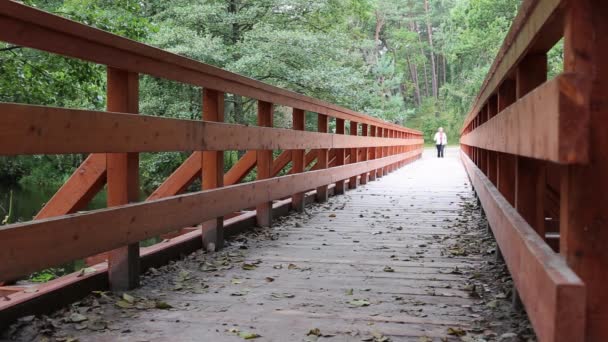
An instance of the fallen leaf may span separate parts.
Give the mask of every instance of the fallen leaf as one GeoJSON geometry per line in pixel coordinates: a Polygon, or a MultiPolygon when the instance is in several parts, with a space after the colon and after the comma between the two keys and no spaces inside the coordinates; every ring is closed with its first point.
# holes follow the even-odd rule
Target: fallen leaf
{"type": "Polygon", "coordinates": [[[123,300],[120,300],[115,303],[116,305],[117,306],[124,309],[128,309],[133,308],[133,304],[132,304],[128,302],[123,300]]]}
{"type": "Polygon", "coordinates": [[[347,290],[346,291],[346,295],[353,295],[353,290],[352,288],[347,290]]]}
{"type": "Polygon", "coordinates": [[[272,277],[267,277],[264,279],[268,282],[273,282],[275,279],[272,277]]]}
{"type": "Polygon", "coordinates": [[[322,336],[321,332],[319,328],[314,328],[310,330],[307,334],[307,336],[313,335],[316,336],[322,336]]]}
{"type": "Polygon", "coordinates": [[[156,301],[155,304],[155,308],[160,309],[166,310],[167,309],[174,308],[171,305],[163,301],[156,301]]]}
{"type": "Polygon", "coordinates": [[[79,331],[82,330],[86,329],[87,328],[87,324],[81,323],[83,324],[77,324],[74,328],[79,331]]]}
{"type": "Polygon", "coordinates": [[[77,276],[77,277],[81,277],[85,275],[91,274],[97,272],[97,269],[93,267],[87,267],[82,269],[77,276]]]}
{"type": "Polygon", "coordinates": [[[85,316],[79,313],[72,313],[69,318],[72,323],[79,323],[87,320],[89,319],[85,316]]]}
{"type": "Polygon", "coordinates": [[[370,303],[368,300],[364,299],[354,299],[348,302],[348,304],[355,307],[365,307],[370,305],[370,303]]]}
{"type": "Polygon", "coordinates": [[[242,265],[242,269],[245,270],[255,270],[257,267],[257,265],[249,263],[245,263],[242,265]]]}
{"type": "Polygon", "coordinates": [[[294,298],[295,296],[295,295],[287,293],[273,293],[270,295],[274,298],[294,298]]]}
{"type": "Polygon", "coordinates": [[[458,336],[462,336],[466,335],[466,330],[465,332],[462,328],[456,327],[458,328],[449,327],[447,330],[447,334],[449,335],[458,336]]]}
{"type": "Polygon", "coordinates": [[[389,266],[385,266],[383,270],[385,272],[394,272],[394,269],[389,266]]]}
{"type": "Polygon", "coordinates": [[[259,334],[250,332],[240,332],[239,331],[238,336],[246,340],[249,340],[261,337],[259,334]]]}
{"type": "Polygon", "coordinates": [[[94,320],[96,321],[89,321],[88,325],[87,323],[87,328],[91,330],[97,331],[105,329],[107,327],[107,323],[103,321],[99,320],[94,320]]]}
{"type": "Polygon", "coordinates": [[[135,302],[135,298],[132,296],[126,293],[125,292],[122,296],[122,299],[127,302],[131,304],[133,304],[135,302]]]}

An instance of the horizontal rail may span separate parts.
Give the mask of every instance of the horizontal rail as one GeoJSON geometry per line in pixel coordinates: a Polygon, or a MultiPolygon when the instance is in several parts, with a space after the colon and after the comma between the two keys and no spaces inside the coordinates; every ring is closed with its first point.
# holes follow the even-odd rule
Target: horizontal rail
{"type": "Polygon", "coordinates": [[[509,75],[513,73],[519,61],[528,53],[543,53],[549,50],[563,35],[563,0],[528,0],[523,2],[522,6],[490,70],[474,103],[463,124],[463,131],[481,110],[498,87],[509,75]]]}
{"type": "Polygon", "coordinates": [[[580,341],[584,335],[585,315],[585,288],[583,282],[568,266],[563,258],[554,252],[510,204],[486,176],[465,154],[461,153],[463,163],[482,204],[486,216],[511,274],[519,295],[524,304],[535,331],[540,341],[580,341]]]}
{"type": "Polygon", "coordinates": [[[134,243],[145,239],[192,225],[265,202],[287,197],[297,192],[302,192],[412,158],[420,154],[418,150],[381,158],[337,167],[267,179],[146,202],[120,206],[83,213],[39,220],[0,227],[0,260],[12,260],[0,264],[0,273],[4,278],[12,279],[48,267],[134,243]]]}
{"type": "Polygon", "coordinates": [[[343,135],[275,128],[157,117],[152,116],[46,107],[17,104],[0,103],[0,155],[88,153],[113,152],[145,152],[207,150],[234,150],[313,149],[416,145],[422,144],[423,140],[419,138],[403,139],[376,137],[343,135]]]}
{"type": "Polygon", "coordinates": [[[419,132],[316,99],[276,87],[181,56],[63,18],[11,1],[0,1],[0,40],[18,45],[76,58],[131,72],[140,73],[220,91],[245,96],[267,102],[327,115],[334,117],[404,132],[415,133],[419,132]]]}
{"type": "Polygon", "coordinates": [[[577,163],[581,164],[589,161],[589,111],[587,106],[586,91],[588,87],[585,81],[571,74],[564,74],[542,85],[472,131],[463,135],[460,140],[462,144],[479,148],[565,164],[577,163]]]}

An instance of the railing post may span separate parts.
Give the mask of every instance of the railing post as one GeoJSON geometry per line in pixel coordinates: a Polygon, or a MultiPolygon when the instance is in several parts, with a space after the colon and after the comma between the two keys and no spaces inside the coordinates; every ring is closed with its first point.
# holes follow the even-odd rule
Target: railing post
{"type": "MultiPolygon", "coordinates": [[[[328,168],[328,149],[318,149],[317,161],[318,169],[323,169],[328,168]]],[[[316,198],[317,202],[326,202],[328,199],[328,185],[324,185],[316,188],[316,198]]],[[[328,132],[328,116],[323,114],[318,114],[318,120],[317,124],[319,132],[326,133],[328,132]]]]}
{"type": "MultiPolygon", "coordinates": [[[[224,170],[224,151],[202,151],[202,190],[214,189],[223,186],[224,170]]],[[[209,121],[224,122],[224,93],[209,89],[203,89],[203,96],[202,116],[204,121],[209,121]]],[[[224,230],[223,223],[224,221],[223,216],[215,219],[202,223],[202,231],[203,247],[209,251],[214,251],[222,249],[224,244],[224,230]]]]}
{"type": "MultiPolygon", "coordinates": [[[[588,138],[589,154],[589,163],[582,165],[569,165],[564,168],[561,176],[560,235],[560,253],[565,257],[568,264],[585,283],[586,295],[586,341],[608,341],[608,329],[606,325],[608,316],[608,255],[606,247],[608,240],[608,145],[608,104],[605,99],[608,92],[608,34],[608,3],[604,0],[579,0],[568,2],[565,24],[564,49],[564,71],[580,76],[586,84],[578,89],[569,89],[566,97],[589,98],[589,101],[578,105],[589,110],[589,134],[588,138]]],[[[580,110],[573,106],[572,110],[580,110]]]]}
{"type": "MultiPolygon", "coordinates": [[[[367,161],[369,158],[369,148],[365,147],[366,148],[362,148],[362,161],[367,161]]],[[[360,182],[361,186],[367,184],[368,180],[368,172],[361,174],[360,182]]],[[[368,136],[368,125],[366,124],[362,124],[361,127],[361,135],[364,136],[368,136]]]]}
{"type": "MultiPolygon", "coordinates": [[[[404,153],[407,152],[407,145],[401,145],[399,150],[400,153],[404,153]]],[[[404,132],[401,132],[400,138],[405,140],[406,139],[408,138],[408,133],[404,132]]],[[[408,161],[404,160],[402,160],[399,165],[402,167],[406,165],[408,161]]]]}
{"type": "MultiPolygon", "coordinates": [[[[359,154],[358,156],[359,151],[358,148],[354,147],[356,148],[351,148],[350,157],[350,162],[351,164],[356,163],[358,162],[359,154]]],[[[353,121],[350,121],[350,135],[355,136],[359,135],[358,134],[358,123],[353,121]]],[[[349,184],[349,188],[352,189],[356,189],[357,187],[357,180],[358,176],[357,175],[350,177],[349,184]]]]}
{"type": "MultiPolygon", "coordinates": [[[[294,174],[304,172],[305,168],[305,148],[300,150],[292,150],[291,154],[292,158],[292,169],[291,173],[294,174]]],[[[303,131],[305,130],[305,114],[304,110],[294,108],[292,113],[293,129],[303,131]]],[[[303,212],[305,207],[305,192],[300,192],[292,195],[292,208],[299,212],[303,212]]]]}
{"type": "MultiPolygon", "coordinates": [[[[108,153],[106,158],[107,168],[107,207],[118,206],[139,201],[139,153],[108,153]]],[[[138,101],[139,97],[139,74],[107,67],[107,110],[113,112],[132,113],[136,115],[139,111],[138,101]]],[[[139,243],[135,242],[108,252],[108,275],[110,287],[113,291],[122,291],[132,289],[139,285],[139,243]]]]}
{"type": "MultiPolygon", "coordinates": [[[[345,164],[345,155],[346,149],[342,148],[338,148],[336,151],[336,161],[335,166],[341,166],[345,164]]],[[[345,135],[345,123],[344,119],[336,118],[336,134],[345,135]]],[[[335,187],[335,195],[344,194],[345,190],[345,180],[337,180],[335,187]]]]}
{"type": "MultiPolygon", "coordinates": [[[[395,151],[395,147],[394,146],[390,146],[389,148],[388,146],[389,156],[391,156],[393,155],[395,151]]],[[[392,139],[395,137],[395,130],[391,130],[393,129],[389,130],[389,138],[392,139]]],[[[389,165],[389,172],[393,172],[394,170],[394,163],[393,163],[389,165]]]]}
{"type": "MultiPolygon", "coordinates": [[[[533,227],[543,240],[545,239],[545,219],[544,210],[546,179],[546,167],[544,161],[523,157],[517,157],[516,174],[516,186],[515,207],[525,220],[533,227]]],[[[546,81],[547,77],[547,54],[527,55],[520,63],[517,69],[515,90],[511,89],[511,85],[505,84],[505,89],[501,88],[501,92],[510,94],[507,96],[503,95],[504,103],[505,108],[510,102],[521,98],[546,81]]]]}
{"type": "MultiPolygon", "coordinates": [[[[377,152],[376,158],[381,158],[385,156],[384,151],[382,146],[378,147],[377,148],[377,152]]],[[[378,137],[382,138],[384,137],[383,128],[379,127],[376,127],[377,138],[378,137]]],[[[377,178],[379,178],[383,177],[384,173],[384,168],[382,167],[377,169],[377,178]]]]}
{"type": "MultiPolygon", "coordinates": [[[[389,148],[388,146],[384,146],[383,149],[382,156],[385,157],[389,156],[389,148]]],[[[389,137],[389,129],[385,128],[381,131],[383,132],[383,137],[386,139],[390,138],[389,137]]],[[[383,175],[387,175],[389,172],[389,165],[385,165],[383,168],[383,175]]]]}
{"type": "MultiPolygon", "coordinates": [[[[261,180],[271,178],[273,165],[273,150],[256,150],[257,170],[257,180],[261,180]]],[[[256,221],[259,227],[270,227],[272,224],[272,201],[257,204],[256,209],[256,221]]],[[[273,104],[265,101],[258,101],[258,126],[271,127],[273,126],[273,104]]]]}
{"type": "MultiPolygon", "coordinates": [[[[376,159],[377,158],[377,154],[378,148],[374,147],[370,147],[369,150],[370,156],[370,160],[376,159]]],[[[369,172],[369,181],[375,181],[377,177],[377,173],[378,171],[379,170],[375,169],[369,172]]],[[[369,134],[372,138],[377,136],[377,127],[375,126],[371,126],[370,124],[369,129],[369,134]]]]}

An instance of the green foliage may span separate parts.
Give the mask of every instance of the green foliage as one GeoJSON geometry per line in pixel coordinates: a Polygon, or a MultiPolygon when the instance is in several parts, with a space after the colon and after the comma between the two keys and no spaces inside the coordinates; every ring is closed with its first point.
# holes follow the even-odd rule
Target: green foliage
{"type": "Polygon", "coordinates": [[[64,274],[63,269],[50,268],[37,272],[36,272],[30,275],[29,280],[35,283],[43,283],[57,278],[62,275],[64,274]]]}

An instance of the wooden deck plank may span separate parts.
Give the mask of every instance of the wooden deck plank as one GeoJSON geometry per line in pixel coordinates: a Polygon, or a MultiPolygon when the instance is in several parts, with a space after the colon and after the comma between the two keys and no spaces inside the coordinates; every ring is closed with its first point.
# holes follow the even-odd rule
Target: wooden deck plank
{"type": "MultiPolygon", "coordinates": [[[[145,340],[149,341],[180,340],[240,341],[229,329],[234,328],[263,335],[256,341],[302,341],[310,329],[319,328],[324,334],[335,334],[330,341],[359,341],[378,332],[396,341],[417,341],[423,336],[438,338],[447,337],[447,329],[451,327],[471,328],[479,316],[465,308],[476,305],[476,300],[462,287],[467,279],[466,275],[450,272],[456,268],[471,269],[480,266],[483,261],[479,256],[444,256],[444,250],[459,233],[453,226],[459,222],[458,209],[465,200],[472,201],[472,196],[464,170],[453,151],[443,159],[426,158],[384,176],[381,181],[373,182],[314,206],[286,221],[279,221],[272,228],[258,231],[269,238],[256,239],[247,234],[232,241],[222,252],[212,255],[197,252],[172,266],[173,272],[163,270],[158,276],[144,278],[142,288],[131,292],[134,297],[160,298],[174,307],[171,311],[145,310],[132,317],[125,313],[113,323],[117,329],[99,333],[70,331],[70,336],[85,336],[87,341],[118,340],[145,340]],[[203,291],[174,291],[175,281],[184,271],[192,273],[192,282],[209,286],[203,291]],[[201,270],[209,261],[232,259],[226,270],[207,272],[201,270]],[[355,307],[349,303],[355,299],[369,300],[370,306],[355,307]],[[450,172],[439,178],[434,170],[449,168],[450,172]],[[242,262],[255,264],[254,270],[242,270],[242,262]]],[[[113,308],[104,307],[105,315],[112,315],[113,308]]]]}

